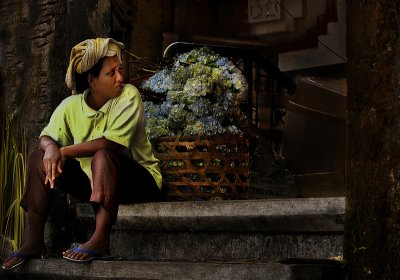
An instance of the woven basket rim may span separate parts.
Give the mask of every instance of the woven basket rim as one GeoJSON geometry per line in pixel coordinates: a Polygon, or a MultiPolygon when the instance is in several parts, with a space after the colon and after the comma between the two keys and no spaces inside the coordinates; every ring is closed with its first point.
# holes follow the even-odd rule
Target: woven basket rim
{"type": "Polygon", "coordinates": [[[171,142],[169,141],[175,142],[186,141],[207,140],[209,140],[225,138],[238,139],[236,138],[243,139],[249,139],[249,136],[243,133],[239,134],[227,134],[207,135],[195,135],[191,136],[187,135],[165,136],[162,136],[155,139],[157,142],[166,141],[171,142]]]}

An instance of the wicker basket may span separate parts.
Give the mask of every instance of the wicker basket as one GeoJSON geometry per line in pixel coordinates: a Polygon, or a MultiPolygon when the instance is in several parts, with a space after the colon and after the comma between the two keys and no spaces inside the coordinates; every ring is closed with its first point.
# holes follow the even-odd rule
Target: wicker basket
{"type": "Polygon", "coordinates": [[[173,137],[160,137],[154,144],[155,155],[161,162],[161,168],[163,176],[163,191],[168,200],[210,200],[243,199],[247,198],[249,183],[249,142],[247,138],[242,136],[221,135],[210,137],[191,137],[187,136],[173,137]]]}

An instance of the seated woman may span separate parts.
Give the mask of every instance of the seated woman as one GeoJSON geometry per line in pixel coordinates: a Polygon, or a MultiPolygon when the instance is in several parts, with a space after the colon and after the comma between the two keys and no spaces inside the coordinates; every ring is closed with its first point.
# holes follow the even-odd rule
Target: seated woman
{"type": "Polygon", "coordinates": [[[94,209],[96,221],[95,230],[90,239],[84,244],[74,244],[72,248],[62,253],[65,259],[76,262],[86,262],[96,259],[108,259],[110,252],[110,235],[111,227],[116,221],[119,204],[148,201],[158,201],[161,197],[161,175],[158,163],[152,152],[152,147],[146,136],[145,129],[143,103],[137,89],[129,84],[123,84],[123,70],[120,56],[123,44],[109,38],[99,38],[82,41],[72,49],[70,61],[66,76],[66,84],[74,93],[62,101],[53,113],[49,122],[40,135],[39,149],[31,154],[28,161],[26,189],[20,205],[28,212],[28,235],[22,247],[16,252],[10,254],[3,264],[3,269],[13,269],[31,258],[37,258],[47,253],[44,238],[44,229],[49,210],[49,199],[51,191],[56,187],[77,198],[91,203],[94,209]]]}

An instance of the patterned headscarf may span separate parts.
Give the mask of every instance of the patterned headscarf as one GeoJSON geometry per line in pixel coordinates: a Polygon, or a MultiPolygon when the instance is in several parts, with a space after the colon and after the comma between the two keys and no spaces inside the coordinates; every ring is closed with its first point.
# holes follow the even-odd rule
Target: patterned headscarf
{"type": "Polygon", "coordinates": [[[115,40],[111,38],[97,38],[95,39],[88,39],[74,46],[71,51],[70,60],[65,79],[68,88],[72,90],[72,94],[76,94],[76,90],[75,73],[82,74],[89,70],[103,57],[108,56],[112,56],[117,55],[121,61],[121,50],[124,49],[124,44],[115,40]]]}

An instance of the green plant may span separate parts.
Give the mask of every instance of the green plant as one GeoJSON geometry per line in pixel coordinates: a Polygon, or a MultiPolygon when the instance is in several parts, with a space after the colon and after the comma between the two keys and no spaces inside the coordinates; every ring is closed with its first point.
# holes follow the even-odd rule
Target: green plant
{"type": "Polygon", "coordinates": [[[7,114],[1,118],[4,118],[3,124],[0,130],[0,234],[10,240],[14,249],[18,248],[23,240],[24,226],[24,211],[19,205],[25,184],[26,160],[27,149],[25,137],[22,129],[17,125],[17,121],[7,114]]]}

